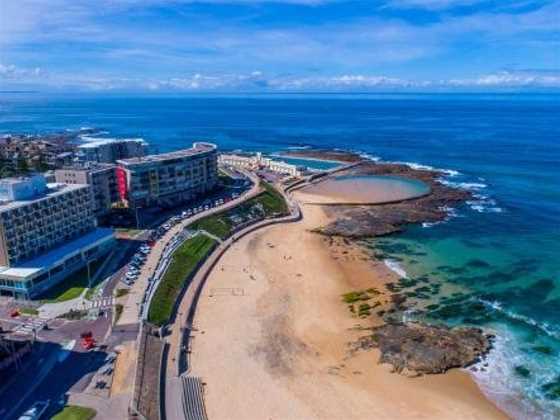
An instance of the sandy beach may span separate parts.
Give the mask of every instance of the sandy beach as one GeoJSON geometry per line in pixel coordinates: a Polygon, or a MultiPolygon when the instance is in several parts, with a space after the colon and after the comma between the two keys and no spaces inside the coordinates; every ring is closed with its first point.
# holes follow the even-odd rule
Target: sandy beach
{"type": "Polygon", "coordinates": [[[378,350],[362,351],[351,354],[349,344],[365,333],[356,327],[372,325],[377,319],[361,320],[352,316],[341,299],[341,294],[354,290],[375,287],[381,290],[384,283],[394,279],[394,274],[381,263],[373,261],[361,250],[307,231],[326,223],[326,218],[320,206],[302,206],[304,217],[302,222],[269,227],[244,237],[227,252],[208,279],[197,310],[191,358],[193,375],[200,376],[205,384],[205,398],[209,419],[423,419],[484,419],[507,418],[481,392],[468,374],[456,369],[446,374],[411,378],[391,372],[391,366],[377,364],[378,350]]]}

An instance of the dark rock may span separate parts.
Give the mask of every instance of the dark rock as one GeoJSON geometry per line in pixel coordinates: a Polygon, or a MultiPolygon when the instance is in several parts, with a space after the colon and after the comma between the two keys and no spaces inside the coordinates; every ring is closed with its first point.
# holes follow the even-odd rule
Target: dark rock
{"type": "Polygon", "coordinates": [[[379,363],[390,363],[398,373],[405,370],[423,374],[443,373],[452,368],[467,367],[478,361],[480,357],[490,351],[491,343],[482,330],[477,328],[450,328],[443,326],[434,326],[418,323],[394,323],[372,328],[373,333],[368,344],[366,337],[361,343],[361,348],[374,347],[380,348],[381,354],[379,363]]]}
{"type": "Polygon", "coordinates": [[[471,198],[472,194],[468,191],[454,188],[441,184],[438,180],[441,175],[439,172],[414,169],[402,164],[380,163],[365,161],[353,168],[338,174],[375,175],[397,175],[403,177],[420,180],[428,184],[431,189],[430,193],[422,197],[397,203],[367,206],[338,206],[326,207],[326,211],[335,218],[335,221],[315,231],[327,235],[357,238],[388,235],[400,231],[409,223],[434,222],[443,220],[448,216],[444,208],[453,207],[471,198]]]}

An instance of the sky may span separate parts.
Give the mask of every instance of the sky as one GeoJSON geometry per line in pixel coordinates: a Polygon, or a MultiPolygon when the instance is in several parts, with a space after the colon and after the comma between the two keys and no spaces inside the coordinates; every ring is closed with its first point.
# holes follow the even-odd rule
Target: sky
{"type": "Polygon", "coordinates": [[[190,92],[223,91],[275,92],[342,91],[348,92],[393,91],[478,91],[520,90],[560,91],[560,0],[0,0],[0,90],[190,92]]]}

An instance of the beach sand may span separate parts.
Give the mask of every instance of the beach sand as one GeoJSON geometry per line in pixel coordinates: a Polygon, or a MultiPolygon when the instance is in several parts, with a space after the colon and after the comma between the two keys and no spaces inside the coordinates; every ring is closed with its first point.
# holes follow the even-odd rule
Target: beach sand
{"type": "Polygon", "coordinates": [[[319,206],[303,206],[304,220],[298,223],[269,227],[244,237],[226,253],[208,279],[197,310],[191,355],[192,375],[200,376],[205,384],[206,409],[210,419],[475,419],[505,418],[504,414],[486,399],[468,374],[457,369],[446,374],[411,378],[391,372],[390,366],[377,364],[378,350],[362,351],[349,356],[349,344],[365,333],[354,328],[359,325],[366,326],[368,322],[352,317],[340,295],[352,290],[381,286],[395,277],[381,262],[373,262],[359,249],[329,243],[329,239],[307,231],[326,222],[324,213],[319,206]]]}

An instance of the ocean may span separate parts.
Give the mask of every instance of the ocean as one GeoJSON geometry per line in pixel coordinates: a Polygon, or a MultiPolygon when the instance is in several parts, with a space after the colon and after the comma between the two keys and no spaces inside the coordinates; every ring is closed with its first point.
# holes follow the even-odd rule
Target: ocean
{"type": "Polygon", "coordinates": [[[409,297],[418,306],[405,314],[407,318],[484,327],[496,334],[495,348],[485,363],[479,365],[472,373],[483,390],[514,418],[560,418],[560,214],[560,95],[534,94],[371,94],[357,95],[343,94],[211,95],[164,97],[148,96],[5,94],[0,95],[0,133],[46,133],[90,127],[97,129],[99,137],[141,137],[150,143],[152,150],[161,152],[186,147],[196,140],[210,140],[225,150],[256,150],[272,154],[288,148],[312,147],[348,149],[387,161],[399,161],[443,170],[442,181],[475,192],[475,199],[457,209],[448,209],[449,216],[446,222],[412,227],[404,233],[367,242],[385,259],[388,266],[404,278],[402,284],[409,297]]]}

